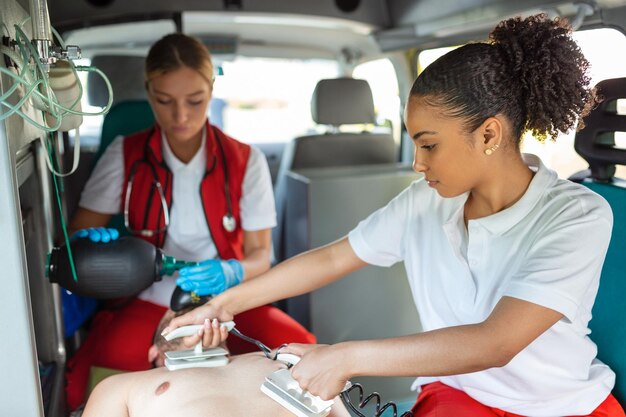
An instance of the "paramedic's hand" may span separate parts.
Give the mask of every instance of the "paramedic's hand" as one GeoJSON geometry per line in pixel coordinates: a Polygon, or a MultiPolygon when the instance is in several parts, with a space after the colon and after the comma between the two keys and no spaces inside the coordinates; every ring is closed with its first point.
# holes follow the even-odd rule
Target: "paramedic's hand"
{"type": "Polygon", "coordinates": [[[224,261],[216,259],[211,259],[200,262],[197,266],[186,267],[179,270],[179,276],[175,283],[184,290],[193,292],[200,296],[219,294],[232,287],[242,282],[244,273],[242,264],[237,260],[233,259],[224,261]]]}
{"type": "Polygon", "coordinates": [[[292,353],[302,358],[291,370],[291,374],[298,383],[302,389],[320,397],[324,400],[331,400],[341,393],[351,376],[350,371],[354,355],[350,355],[348,351],[344,348],[345,344],[327,345],[314,345],[292,343],[281,349],[279,353],[292,353]]]}
{"type": "Polygon", "coordinates": [[[217,347],[228,338],[228,330],[219,323],[233,320],[233,315],[226,311],[214,305],[209,302],[186,313],[177,317],[173,318],[161,334],[163,336],[177,328],[188,325],[199,324],[203,324],[203,326],[196,335],[188,336],[181,339],[184,346],[188,348],[194,347],[198,342],[202,341],[204,348],[217,347]]]}
{"type": "Polygon", "coordinates": [[[78,238],[89,238],[93,242],[97,243],[98,242],[107,243],[111,241],[117,240],[119,238],[119,234],[118,230],[114,228],[97,227],[95,228],[91,228],[81,229],[77,231],[71,236],[71,240],[74,240],[78,238]]]}

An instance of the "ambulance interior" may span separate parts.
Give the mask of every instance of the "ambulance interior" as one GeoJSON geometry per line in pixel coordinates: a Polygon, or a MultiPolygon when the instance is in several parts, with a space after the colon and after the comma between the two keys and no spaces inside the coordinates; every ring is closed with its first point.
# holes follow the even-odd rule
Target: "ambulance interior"
{"type": "MultiPolygon", "coordinates": [[[[473,0],[461,2],[436,0],[328,0],[308,1],[264,0],[154,1],[87,0],[0,0],[0,20],[3,28],[0,127],[0,263],[3,267],[0,312],[4,335],[1,347],[0,416],[57,417],[70,415],[65,403],[63,371],[68,359],[82,343],[93,307],[64,305],[64,289],[48,280],[46,261],[51,249],[64,241],[64,232],[93,166],[113,137],[150,126],[154,119],[147,104],[143,76],[144,59],[150,45],[164,35],[177,31],[199,37],[211,52],[216,68],[215,90],[208,117],[230,135],[260,148],[269,161],[279,225],[272,231],[274,263],[338,239],[421,176],[411,169],[413,146],[401,119],[411,84],[418,72],[450,48],[487,37],[489,30],[506,17],[541,13],[568,18],[576,30],[577,39],[592,65],[594,83],[604,81],[606,101],[582,135],[573,132],[555,143],[524,143],[524,151],[537,154],[562,177],[584,183],[607,198],[614,211],[614,230],[591,326],[600,355],[618,374],[615,396],[626,406],[626,359],[620,352],[626,340],[626,308],[621,300],[626,288],[626,91],[626,1],[473,0]],[[43,79],[68,62],[83,69],[77,72],[81,91],[78,111],[56,126],[32,92],[46,82],[19,73],[13,62],[23,56],[38,58],[43,79]],[[41,48],[42,35],[56,48],[41,48]],[[315,89],[331,82],[333,88],[315,89]]],[[[368,267],[314,293],[275,303],[316,335],[320,343],[399,336],[421,331],[402,264],[387,268],[368,267]]],[[[410,390],[412,378],[370,378],[358,378],[368,392],[379,392],[383,400],[409,404],[414,395],[410,390]]]]}

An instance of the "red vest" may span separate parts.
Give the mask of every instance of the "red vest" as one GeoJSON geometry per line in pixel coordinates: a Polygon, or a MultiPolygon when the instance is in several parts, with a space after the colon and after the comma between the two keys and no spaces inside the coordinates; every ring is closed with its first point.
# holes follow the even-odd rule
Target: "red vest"
{"type": "MultiPolygon", "coordinates": [[[[208,227],[221,259],[243,259],[243,231],[241,227],[240,208],[240,200],[242,196],[242,186],[250,151],[250,146],[235,140],[207,122],[206,127],[206,156],[207,162],[206,171],[199,190],[208,227]],[[222,220],[228,209],[225,187],[226,175],[224,161],[227,161],[228,182],[232,214],[236,220],[236,229],[232,232],[225,231],[222,220]]],[[[161,200],[155,184],[155,177],[159,181],[163,189],[169,214],[172,204],[173,175],[163,159],[160,127],[156,124],[153,128],[126,137],[123,144],[124,162],[124,186],[122,192],[122,211],[123,213],[128,182],[132,174],[132,191],[129,202],[129,225],[132,230],[160,230],[164,228],[164,215],[161,200]]],[[[145,236],[137,235],[158,247],[164,247],[166,232],[145,236]]]]}

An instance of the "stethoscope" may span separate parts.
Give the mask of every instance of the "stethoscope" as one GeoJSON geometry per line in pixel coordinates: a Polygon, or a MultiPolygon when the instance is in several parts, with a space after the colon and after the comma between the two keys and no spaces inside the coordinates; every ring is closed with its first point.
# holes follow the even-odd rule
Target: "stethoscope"
{"type": "MultiPolygon", "coordinates": [[[[167,204],[163,187],[156,174],[154,167],[144,154],[144,157],[133,164],[131,168],[125,192],[124,209],[124,224],[127,230],[134,234],[146,237],[151,237],[165,232],[170,224],[169,210],[167,204]],[[164,218],[163,227],[156,230],[144,229],[133,229],[130,225],[129,217],[130,207],[130,198],[132,191],[134,179],[138,166],[143,163],[147,164],[150,168],[153,176],[153,183],[159,197],[161,204],[164,218]]],[[[226,199],[227,211],[222,220],[222,226],[228,232],[236,231],[237,223],[233,213],[229,182],[229,171],[226,156],[220,139],[216,131],[214,126],[211,126],[219,148],[224,168],[224,191],[226,199]]],[[[149,134],[149,138],[154,132],[154,127],[149,134]]],[[[146,211],[146,218],[148,214],[146,211]]]]}

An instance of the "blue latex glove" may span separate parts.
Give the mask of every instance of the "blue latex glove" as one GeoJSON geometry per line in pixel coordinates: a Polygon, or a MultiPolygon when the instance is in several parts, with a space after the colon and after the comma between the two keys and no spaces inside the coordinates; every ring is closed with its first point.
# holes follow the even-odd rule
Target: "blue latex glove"
{"type": "Polygon", "coordinates": [[[179,270],[179,278],[177,278],[176,283],[182,290],[195,292],[199,296],[219,294],[243,281],[243,267],[241,263],[234,259],[224,261],[216,259],[210,259],[201,262],[196,266],[185,267],[179,270]]]}
{"type": "Polygon", "coordinates": [[[70,240],[74,240],[80,238],[89,238],[93,242],[97,243],[98,242],[107,243],[111,241],[117,240],[119,237],[119,231],[114,228],[97,227],[93,228],[81,229],[77,231],[72,235],[70,240]]]}

